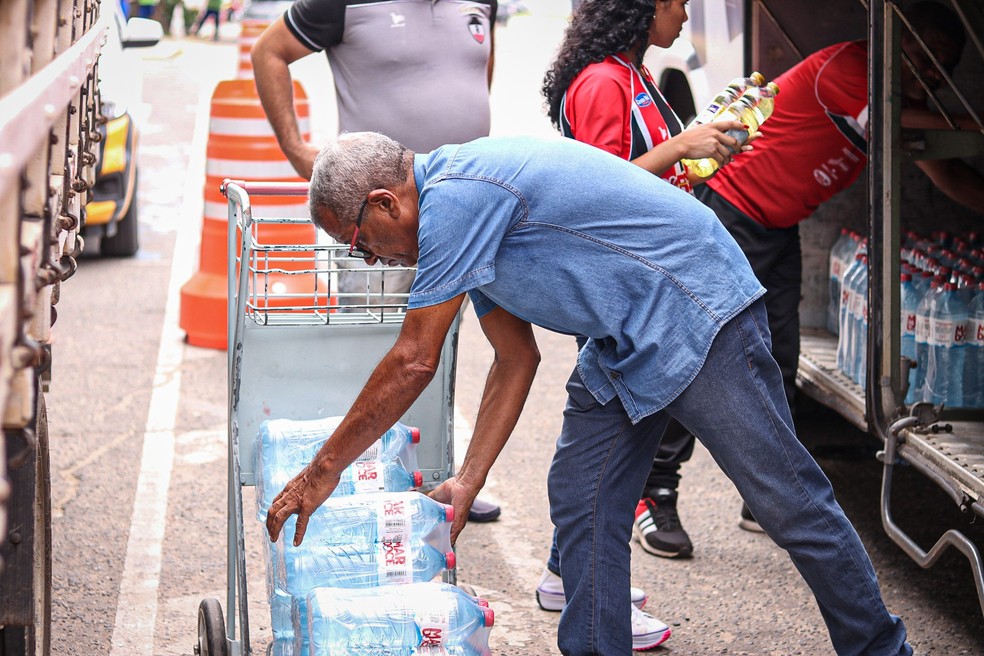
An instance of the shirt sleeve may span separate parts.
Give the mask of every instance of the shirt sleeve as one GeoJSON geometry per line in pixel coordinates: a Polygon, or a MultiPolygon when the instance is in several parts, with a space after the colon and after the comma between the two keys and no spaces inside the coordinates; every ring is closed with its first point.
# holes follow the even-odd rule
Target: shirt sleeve
{"type": "MultiPolygon", "coordinates": [[[[495,258],[502,240],[513,226],[527,215],[525,207],[512,190],[488,180],[465,178],[446,178],[425,187],[421,193],[418,235],[419,253],[416,276],[408,300],[408,309],[436,305],[495,280],[495,258]]],[[[489,299],[472,294],[479,316],[496,307],[489,299]]]]}
{"type": "Polygon", "coordinates": [[[631,145],[627,137],[627,126],[631,118],[627,88],[600,66],[595,65],[587,67],[570,87],[567,95],[566,106],[567,116],[570,123],[573,139],[596,147],[624,159],[628,159],[631,145]]]}
{"type": "Polygon", "coordinates": [[[304,46],[314,51],[324,50],[338,44],[342,38],[347,0],[298,0],[284,13],[284,19],[288,28],[304,46]]]}
{"type": "Polygon", "coordinates": [[[837,115],[848,116],[856,120],[861,129],[866,131],[868,110],[867,49],[862,43],[853,42],[846,45],[833,55],[817,76],[817,96],[825,107],[837,115]]]}

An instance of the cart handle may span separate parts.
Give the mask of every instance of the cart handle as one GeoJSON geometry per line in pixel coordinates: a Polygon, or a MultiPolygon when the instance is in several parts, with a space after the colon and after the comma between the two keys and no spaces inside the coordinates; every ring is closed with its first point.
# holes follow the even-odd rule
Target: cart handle
{"type": "Polygon", "coordinates": [[[254,195],[273,195],[296,196],[307,196],[309,188],[309,182],[284,182],[262,181],[249,181],[229,179],[223,179],[220,189],[222,194],[226,196],[226,192],[228,184],[234,184],[241,188],[248,193],[254,195]]]}

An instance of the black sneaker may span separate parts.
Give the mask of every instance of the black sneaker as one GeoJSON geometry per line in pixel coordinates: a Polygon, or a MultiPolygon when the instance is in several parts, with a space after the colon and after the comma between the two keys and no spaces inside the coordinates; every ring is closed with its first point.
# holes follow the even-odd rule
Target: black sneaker
{"type": "Polygon", "coordinates": [[[644,550],[655,555],[668,558],[686,558],[692,556],[693,546],[680,521],[676,508],[677,492],[669,489],[659,489],[650,497],[642,497],[637,506],[633,533],[644,550]]]}
{"type": "Polygon", "coordinates": [[[739,527],[747,531],[753,532],[764,533],[764,530],[755,519],[747,505],[743,501],[740,516],[739,527]]]}
{"type": "Polygon", "coordinates": [[[497,519],[501,513],[500,506],[484,500],[476,498],[473,503],[468,515],[468,520],[472,522],[484,523],[493,521],[497,519]]]}

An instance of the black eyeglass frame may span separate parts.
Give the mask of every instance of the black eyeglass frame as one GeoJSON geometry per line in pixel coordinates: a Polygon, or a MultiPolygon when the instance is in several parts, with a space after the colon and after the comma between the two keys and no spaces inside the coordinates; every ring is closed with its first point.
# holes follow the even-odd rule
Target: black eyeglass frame
{"type": "Polygon", "coordinates": [[[365,260],[374,256],[374,254],[365,248],[357,248],[356,244],[365,212],[368,202],[368,197],[362,201],[355,223],[355,228],[352,237],[347,257],[365,260]]]}

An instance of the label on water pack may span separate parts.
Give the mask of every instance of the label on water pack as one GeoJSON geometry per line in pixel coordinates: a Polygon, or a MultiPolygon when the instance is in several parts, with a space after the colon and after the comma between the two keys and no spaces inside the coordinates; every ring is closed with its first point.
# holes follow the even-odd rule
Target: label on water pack
{"type": "Polygon", "coordinates": [[[445,601],[441,603],[437,603],[434,607],[418,612],[416,618],[422,637],[421,645],[437,645],[444,644],[448,638],[455,606],[450,605],[445,601]]]}
{"type": "Polygon", "coordinates": [[[969,328],[967,332],[967,341],[968,345],[980,347],[984,347],[984,317],[978,317],[972,319],[968,322],[969,328]]]}
{"type": "Polygon", "coordinates": [[[384,542],[380,543],[380,552],[378,562],[378,577],[380,585],[400,585],[413,583],[413,571],[414,553],[412,543],[408,541],[398,542],[384,542]]]}
{"type": "Polygon", "coordinates": [[[908,311],[903,313],[902,318],[902,338],[911,336],[911,337],[915,338],[916,330],[917,316],[915,311],[908,311]]]}
{"type": "Polygon", "coordinates": [[[409,542],[412,532],[412,507],[403,499],[383,499],[377,505],[376,515],[377,527],[377,541],[382,542],[409,542]]]}
{"type": "Polygon", "coordinates": [[[948,319],[931,319],[929,337],[928,343],[932,346],[951,347],[958,345],[963,344],[965,340],[965,324],[948,319]]]}
{"type": "Polygon", "coordinates": [[[915,330],[915,338],[918,343],[928,343],[930,338],[930,319],[928,315],[917,315],[915,330]]]}
{"type": "Polygon", "coordinates": [[[377,461],[356,461],[351,465],[352,469],[352,481],[354,492],[358,494],[385,491],[385,468],[377,461]]]}
{"type": "Polygon", "coordinates": [[[372,461],[378,460],[381,447],[381,441],[377,440],[357,458],[355,462],[372,461]]]}

